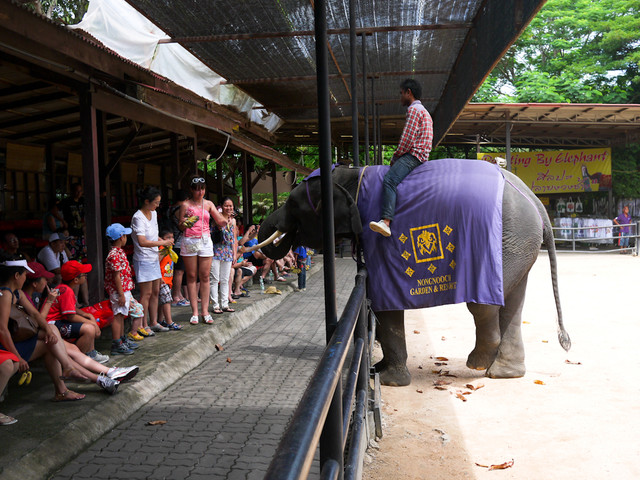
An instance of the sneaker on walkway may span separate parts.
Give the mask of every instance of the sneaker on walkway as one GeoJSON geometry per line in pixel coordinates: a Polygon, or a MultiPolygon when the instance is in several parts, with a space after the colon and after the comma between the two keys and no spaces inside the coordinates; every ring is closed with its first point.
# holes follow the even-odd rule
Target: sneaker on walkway
{"type": "Polygon", "coordinates": [[[116,393],[120,382],[109,377],[101,372],[97,379],[96,384],[102,388],[108,393],[112,395],[116,393]]]}
{"type": "Polygon", "coordinates": [[[150,327],[153,332],[168,332],[169,330],[169,329],[157,323],[156,324],[150,327]]]}
{"type": "Polygon", "coordinates": [[[130,332],[127,335],[127,339],[129,339],[133,341],[140,341],[144,340],[144,337],[138,333],[130,332]]]}
{"type": "Polygon", "coordinates": [[[109,361],[109,356],[100,353],[96,350],[95,349],[85,354],[95,361],[99,363],[103,364],[109,361]]]}
{"type": "Polygon", "coordinates": [[[132,350],[135,350],[139,348],[139,344],[127,337],[122,337],[123,342],[126,347],[132,350]]]}
{"type": "Polygon", "coordinates": [[[127,346],[123,341],[119,341],[117,342],[113,342],[112,345],[111,350],[111,354],[112,356],[119,355],[130,355],[134,353],[134,351],[127,346]]]}
{"type": "Polygon", "coordinates": [[[388,237],[392,234],[389,227],[382,219],[377,222],[371,221],[369,224],[370,229],[375,232],[380,234],[386,237],[388,237]]]}
{"type": "Polygon", "coordinates": [[[137,335],[143,337],[143,338],[151,336],[155,335],[153,333],[153,332],[150,333],[145,329],[141,327],[137,329],[137,335]]]}
{"type": "MultiPolygon", "coordinates": [[[[155,332],[149,327],[148,326],[142,329],[143,330],[147,333],[147,336],[151,336],[149,337],[155,336],[155,332]]],[[[140,333],[140,330],[139,331],[140,333]]]]}
{"type": "Polygon", "coordinates": [[[139,366],[134,366],[130,367],[111,367],[107,373],[107,376],[122,383],[124,383],[130,380],[135,377],[139,370],[139,366]]]}

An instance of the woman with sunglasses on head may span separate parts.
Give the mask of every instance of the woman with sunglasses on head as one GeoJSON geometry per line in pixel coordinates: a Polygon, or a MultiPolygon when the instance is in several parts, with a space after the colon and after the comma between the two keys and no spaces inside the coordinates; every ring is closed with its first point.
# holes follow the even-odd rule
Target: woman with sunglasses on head
{"type": "Polygon", "coordinates": [[[173,240],[166,240],[158,238],[159,230],[156,210],[160,205],[161,197],[160,192],[157,188],[149,186],[138,192],[140,208],[132,217],[131,225],[132,233],[131,237],[134,245],[133,266],[136,276],[136,283],[140,292],[140,302],[144,311],[143,323],[136,334],[129,333],[128,338],[134,341],[141,341],[143,337],[154,336],[156,332],[166,332],[170,330],[158,324],[158,298],[162,276],[159,262],[158,247],[173,245],[173,240]]]}
{"type": "Polygon", "coordinates": [[[181,256],[183,257],[187,279],[187,289],[192,310],[191,325],[199,324],[198,293],[196,289],[196,282],[200,281],[201,312],[205,323],[212,324],[213,320],[208,311],[210,288],[210,273],[213,255],[213,245],[210,234],[210,219],[212,218],[218,226],[223,227],[227,226],[227,219],[218,211],[213,203],[205,198],[206,192],[206,180],[199,176],[193,176],[190,183],[190,198],[183,203],[178,217],[182,220],[179,227],[184,233],[181,248],[181,256]]]}

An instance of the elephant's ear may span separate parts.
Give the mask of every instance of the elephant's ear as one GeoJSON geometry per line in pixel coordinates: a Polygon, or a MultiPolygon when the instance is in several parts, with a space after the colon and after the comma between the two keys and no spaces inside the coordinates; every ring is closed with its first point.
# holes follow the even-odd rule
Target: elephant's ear
{"type": "Polygon", "coordinates": [[[348,213],[347,218],[340,217],[336,218],[336,235],[352,234],[356,237],[362,233],[362,225],[358,208],[349,192],[341,185],[334,181],[333,183],[335,192],[340,194],[338,195],[334,195],[334,211],[339,212],[343,211],[348,213]],[[344,206],[338,204],[344,202],[344,206]]]}

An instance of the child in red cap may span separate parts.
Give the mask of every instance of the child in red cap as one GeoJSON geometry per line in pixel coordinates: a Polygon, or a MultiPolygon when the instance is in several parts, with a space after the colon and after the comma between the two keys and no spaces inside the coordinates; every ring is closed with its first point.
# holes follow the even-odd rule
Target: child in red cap
{"type": "Polygon", "coordinates": [[[92,269],[91,265],[85,264],[72,260],[63,264],[60,271],[63,283],[58,286],[59,295],[56,301],[52,304],[46,319],[48,323],[53,324],[58,328],[63,339],[77,339],[77,345],[80,350],[99,363],[105,363],[109,360],[109,356],[101,354],[95,350],[95,339],[100,337],[101,333],[100,328],[94,316],[78,308],[75,294],[73,288],[78,287],[86,282],[87,275],[92,269]]]}

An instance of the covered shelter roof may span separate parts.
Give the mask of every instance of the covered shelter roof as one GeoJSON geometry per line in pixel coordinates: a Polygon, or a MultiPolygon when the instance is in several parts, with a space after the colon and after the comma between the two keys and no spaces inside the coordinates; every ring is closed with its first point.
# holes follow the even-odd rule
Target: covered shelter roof
{"type": "MultiPolygon", "coordinates": [[[[410,0],[382,3],[371,0],[356,1],[356,31],[360,36],[357,59],[358,91],[356,95],[362,107],[362,87],[368,88],[367,101],[373,100],[377,106],[384,141],[391,143],[400,138],[405,112],[398,100],[399,84],[404,77],[415,77],[423,86],[422,100],[434,119],[434,142],[438,142],[487,75],[543,4],[545,0],[524,0],[516,2],[498,2],[487,0],[410,0]]],[[[318,112],[317,106],[313,1],[281,0],[277,2],[218,0],[214,2],[160,2],[149,0],[126,0],[171,37],[160,42],[178,42],[225,79],[245,91],[287,122],[276,134],[281,143],[315,143],[318,112]]],[[[328,0],[327,6],[330,106],[334,141],[351,134],[351,110],[349,20],[349,3],[343,0],[328,0]]]]}
{"type": "Polygon", "coordinates": [[[640,140],[640,104],[544,104],[519,103],[511,104],[489,103],[470,103],[464,109],[451,127],[442,141],[441,145],[466,145],[499,146],[505,145],[508,128],[511,146],[537,148],[583,146],[600,146],[623,145],[640,140]]]}

